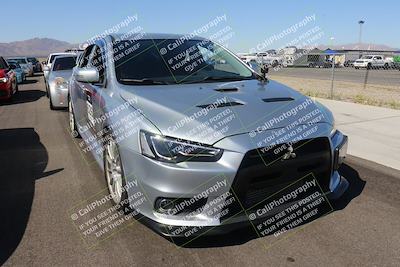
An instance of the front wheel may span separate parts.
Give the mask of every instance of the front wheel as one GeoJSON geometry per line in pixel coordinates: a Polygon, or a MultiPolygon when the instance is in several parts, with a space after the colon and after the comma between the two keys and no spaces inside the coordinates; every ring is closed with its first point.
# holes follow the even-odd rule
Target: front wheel
{"type": "Polygon", "coordinates": [[[111,196],[114,203],[118,205],[124,203],[121,208],[128,206],[126,202],[127,197],[126,186],[121,159],[118,146],[111,134],[106,136],[105,140],[106,139],[103,152],[104,172],[109,192],[111,196]]]}
{"type": "Polygon", "coordinates": [[[51,110],[55,110],[56,109],[53,104],[52,101],[51,97],[49,97],[49,105],[51,110]]]}
{"type": "Polygon", "coordinates": [[[71,101],[69,98],[68,104],[69,122],[70,132],[73,137],[76,138],[80,137],[76,123],[75,117],[71,101]]]}
{"type": "Polygon", "coordinates": [[[388,70],[389,68],[389,64],[387,63],[384,64],[384,69],[388,70]]]}

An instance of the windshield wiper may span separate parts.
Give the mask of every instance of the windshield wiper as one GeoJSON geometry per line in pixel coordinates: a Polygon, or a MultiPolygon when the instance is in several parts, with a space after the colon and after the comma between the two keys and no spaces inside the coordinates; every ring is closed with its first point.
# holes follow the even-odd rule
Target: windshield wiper
{"type": "Polygon", "coordinates": [[[182,82],[185,83],[198,83],[210,81],[237,81],[254,79],[254,77],[233,76],[220,77],[216,76],[215,76],[207,76],[199,80],[190,81],[186,82],[182,82]]]}
{"type": "Polygon", "coordinates": [[[120,79],[120,83],[121,82],[125,84],[134,84],[151,85],[155,85],[160,84],[164,85],[171,84],[165,81],[163,81],[153,80],[148,78],[144,78],[142,79],[120,79]]]}

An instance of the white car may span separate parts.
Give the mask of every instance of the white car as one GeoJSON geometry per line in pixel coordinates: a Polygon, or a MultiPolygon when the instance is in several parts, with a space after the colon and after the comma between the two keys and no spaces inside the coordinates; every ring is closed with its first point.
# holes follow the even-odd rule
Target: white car
{"type": "Polygon", "coordinates": [[[380,68],[382,67],[387,69],[388,68],[389,68],[390,63],[388,60],[387,61],[383,55],[365,55],[367,56],[363,56],[359,59],[354,62],[354,65],[355,69],[364,68],[370,69],[371,68],[380,68]]]}
{"type": "Polygon", "coordinates": [[[62,52],[64,53],[53,53],[48,56],[47,60],[43,62],[43,72],[45,80],[45,83],[47,79],[50,71],[52,67],[52,64],[56,56],[76,56],[76,53],[62,52]]]}
{"type": "Polygon", "coordinates": [[[77,55],[76,53],[64,52],[60,53],[53,53],[49,55],[46,61],[42,62],[43,66],[43,70],[44,80],[47,92],[49,91],[49,87],[48,80],[49,74],[52,68],[52,65],[54,61],[57,56],[72,56],[76,57],[77,55]]]}

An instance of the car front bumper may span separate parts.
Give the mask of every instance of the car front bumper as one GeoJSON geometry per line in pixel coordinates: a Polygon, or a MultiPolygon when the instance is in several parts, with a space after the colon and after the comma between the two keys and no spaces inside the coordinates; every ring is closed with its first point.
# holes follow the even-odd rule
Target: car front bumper
{"type": "Polygon", "coordinates": [[[51,83],[49,86],[49,97],[51,98],[53,106],[59,108],[64,108],[68,107],[68,88],[56,88],[54,83],[51,83]]]}
{"type": "Polygon", "coordinates": [[[361,63],[355,62],[354,65],[354,67],[365,68],[368,66],[368,62],[365,62],[361,63]]]}
{"type": "Polygon", "coordinates": [[[8,83],[0,83],[0,100],[6,100],[10,98],[12,93],[11,91],[12,89],[11,90],[11,85],[8,81],[8,83]]]}
{"type": "MultiPolygon", "coordinates": [[[[223,215],[217,213],[223,212],[223,208],[216,212],[210,214],[206,208],[197,212],[188,215],[184,213],[161,213],[157,211],[156,204],[158,199],[199,199],[203,192],[213,188],[219,187],[215,192],[210,193],[202,205],[207,208],[212,203],[217,203],[221,196],[227,196],[234,186],[242,162],[252,142],[250,142],[237,151],[229,149],[230,143],[242,143],[247,134],[226,139],[220,142],[218,147],[225,147],[222,158],[217,162],[212,163],[200,162],[185,162],[178,164],[171,164],[159,162],[148,158],[121,145],[120,149],[123,162],[125,176],[128,184],[137,181],[139,186],[133,186],[127,189],[129,198],[139,193],[146,196],[146,201],[138,206],[132,200],[130,204],[131,208],[137,210],[141,216],[140,220],[159,233],[165,236],[180,236],[184,233],[179,228],[201,228],[198,234],[203,234],[205,228],[208,235],[223,233],[235,230],[249,225],[249,218],[245,215],[226,220],[222,219],[223,215]]],[[[335,161],[339,166],[347,152],[347,137],[338,131],[331,137],[323,136],[329,140],[331,163],[329,167],[329,179],[323,192],[329,199],[339,198],[347,188],[348,184],[345,178],[340,175],[336,167],[334,167],[335,161]]],[[[316,133],[309,138],[317,138],[321,137],[320,133],[316,133]]],[[[323,132],[329,131],[329,126],[323,132]]]]}
{"type": "MultiPolygon", "coordinates": [[[[243,220],[232,223],[227,223],[216,226],[181,226],[169,225],[155,221],[145,216],[138,216],[137,220],[151,229],[157,233],[165,237],[176,238],[186,238],[188,242],[199,236],[212,236],[225,235],[232,232],[248,228],[252,232],[254,232],[254,225],[261,223],[266,219],[262,218],[252,221],[248,217],[243,220]],[[191,233],[188,237],[187,233],[191,233]]],[[[341,176],[338,184],[334,191],[329,193],[325,195],[329,200],[334,200],[339,198],[348,189],[349,183],[345,177],[341,176]]]]}

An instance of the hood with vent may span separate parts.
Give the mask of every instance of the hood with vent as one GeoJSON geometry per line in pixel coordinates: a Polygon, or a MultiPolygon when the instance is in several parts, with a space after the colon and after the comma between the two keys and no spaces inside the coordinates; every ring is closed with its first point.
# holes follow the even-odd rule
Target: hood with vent
{"type": "MultiPolygon", "coordinates": [[[[314,110],[325,112],[319,105],[303,95],[288,87],[274,81],[263,83],[256,80],[247,80],[234,82],[193,84],[144,86],[121,86],[121,97],[134,103],[134,108],[139,109],[164,135],[212,145],[225,137],[250,132],[256,129],[262,130],[277,129],[284,127],[303,117],[314,110]]],[[[321,122],[331,123],[329,114],[321,122]]]]}

